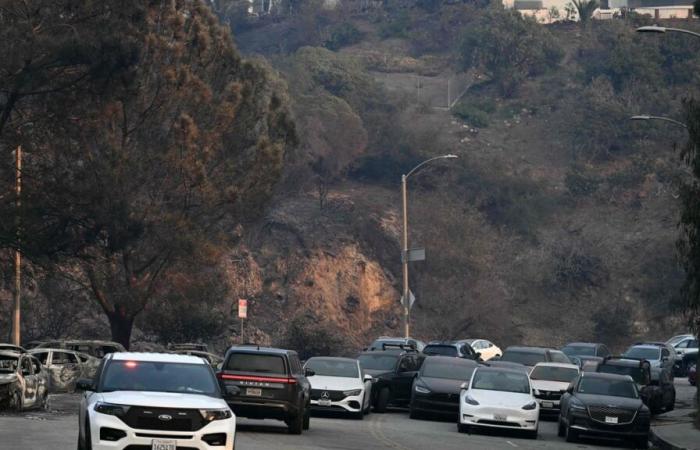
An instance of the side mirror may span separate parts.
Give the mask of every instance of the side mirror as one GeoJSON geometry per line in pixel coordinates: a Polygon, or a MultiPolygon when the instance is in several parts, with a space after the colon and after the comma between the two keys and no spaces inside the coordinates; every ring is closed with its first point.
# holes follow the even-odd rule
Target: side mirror
{"type": "Polygon", "coordinates": [[[241,391],[241,390],[238,386],[232,385],[227,385],[225,388],[227,398],[228,397],[232,397],[240,395],[241,391]]]}
{"type": "Polygon", "coordinates": [[[574,389],[573,386],[569,386],[566,390],[567,393],[572,394],[574,389]]]}
{"type": "Polygon", "coordinates": [[[306,368],[304,373],[306,377],[310,377],[315,375],[315,371],[314,371],[311,369],[306,368]]]}
{"type": "Polygon", "coordinates": [[[468,390],[469,388],[469,382],[465,382],[460,385],[460,390],[468,390]]]}
{"type": "Polygon", "coordinates": [[[75,389],[78,391],[95,391],[95,387],[92,379],[80,379],[76,381],[75,389]]]}
{"type": "Polygon", "coordinates": [[[374,378],[371,376],[373,375],[365,374],[363,378],[364,381],[370,381],[370,382],[374,381],[374,378]]]}

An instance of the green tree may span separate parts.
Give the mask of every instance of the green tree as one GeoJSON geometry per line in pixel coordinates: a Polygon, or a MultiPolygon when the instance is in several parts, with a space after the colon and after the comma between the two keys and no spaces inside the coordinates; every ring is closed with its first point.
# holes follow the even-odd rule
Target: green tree
{"type": "Polygon", "coordinates": [[[549,32],[532,18],[522,16],[518,11],[492,7],[472,26],[468,28],[463,37],[461,49],[462,60],[465,68],[478,67],[485,69],[499,88],[502,95],[508,97],[515,95],[520,85],[529,77],[541,73],[558,64],[563,56],[562,49],[557,45],[549,32]]]}
{"type": "MultiPolygon", "coordinates": [[[[158,298],[168,289],[168,274],[186,262],[195,272],[219,259],[231,229],[260,211],[280,173],[286,148],[295,144],[295,131],[287,110],[284,86],[267,67],[242,60],[234,47],[228,28],[220,24],[204,0],[131,2],[127,5],[117,1],[88,2],[64,0],[58,10],[52,1],[5,2],[0,19],[0,29],[17,28],[29,43],[18,47],[2,46],[0,60],[14,62],[21,68],[34,57],[36,67],[50,66],[70,54],[79,54],[75,68],[61,72],[70,83],[68,88],[49,79],[49,69],[31,71],[41,94],[30,88],[10,108],[8,95],[3,106],[10,112],[1,144],[3,152],[22,144],[26,152],[22,216],[23,249],[32,259],[49,264],[59,263],[64,275],[87,290],[108,317],[113,339],[128,347],[134,320],[154,298],[158,298]],[[55,14],[95,32],[79,35],[77,40],[59,38],[67,32],[61,27],[42,26],[55,14]],[[63,45],[56,47],[51,38],[54,33],[63,45]],[[4,14],[11,9],[22,16],[4,14]],[[75,82],[76,72],[86,74],[75,82]],[[25,10],[15,4],[29,5],[25,10]]],[[[0,168],[1,192],[12,192],[11,158],[4,158],[0,168]]],[[[0,246],[15,245],[15,230],[11,220],[0,224],[0,246]]],[[[0,212],[4,218],[18,213],[10,195],[0,198],[0,212]]],[[[18,80],[4,72],[0,92],[11,92],[18,80]]]]}
{"type": "Polygon", "coordinates": [[[585,26],[589,22],[592,17],[593,13],[599,6],[598,0],[571,0],[571,2],[574,6],[578,14],[579,18],[581,24],[585,26]]]}

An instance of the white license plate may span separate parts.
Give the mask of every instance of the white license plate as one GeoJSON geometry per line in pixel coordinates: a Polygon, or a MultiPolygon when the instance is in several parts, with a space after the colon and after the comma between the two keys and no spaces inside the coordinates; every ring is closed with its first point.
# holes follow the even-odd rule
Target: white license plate
{"type": "Polygon", "coordinates": [[[177,441],[173,440],[161,440],[154,439],[152,442],[152,450],[177,450],[177,441]]]}
{"type": "Polygon", "coordinates": [[[506,422],[507,420],[507,416],[499,415],[494,415],[494,420],[497,421],[506,422]]]}
{"type": "Polygon", "coordinates": [[[331,400],[327,399],[320,399],[318,403],[320,405],[318,406],[326,407],[330,407],[332,403],[331,404],[331,400]]]}
{"type": "Polygon", "coordinates": [[[605,423],[614,424],[618,424],[618,417],[614,417],[606,416],[605,419],[605,423]]]}
{"type": "Polygon", "coordinates": [[[542,408],[553,408],[554,406],[555,405],[551,402],[542,402],[541,404],[542,408]]]}
{"type": "Polygon", "coordinates": [[[258,388],[247,388],[246,391],[246,395],[249,396],[261,397],[262,395],[262,389],[258,388]]]}

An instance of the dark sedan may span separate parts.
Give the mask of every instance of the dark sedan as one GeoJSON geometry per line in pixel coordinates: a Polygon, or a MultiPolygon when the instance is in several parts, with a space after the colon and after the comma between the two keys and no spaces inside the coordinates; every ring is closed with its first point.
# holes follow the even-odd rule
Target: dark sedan
{"type": "Polygon", "coordinates": [[[413,383],[411,395],[410,410],[410,416],[413,420],[428,415],[448,415],[457,418],[459,413],[459,402],[462,383],[468,383],[474,370],[479,364],[472,360],[441,356],[429,356],[425,360],[413,383]]]}
{"type": "Polygon", "coordinates": [[[559,436],[565,436],[568,442],[575,442],[580,435],[585,435],[619,439],[634,443],[636,448],[647,448],[651,414],[649,410],[643,403],[636,384],[629,376],[601,373],[582,372],[561,398],[561,410],[559,418],[559,436]]]}

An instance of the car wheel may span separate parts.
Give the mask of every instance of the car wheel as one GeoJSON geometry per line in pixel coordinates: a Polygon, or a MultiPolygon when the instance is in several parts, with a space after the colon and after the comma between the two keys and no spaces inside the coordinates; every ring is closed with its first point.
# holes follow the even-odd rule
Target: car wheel
{"type": "Polygon", "coordinates": [[[10,398],[10,409],[13,410],[17,412],[22,412],[24,408],[22,394],[18,391],[14,391],[10,398]]]}
{"type": "Polygon", "coordinates": [[[414,408],[412,407],[410,407],[409,411],[409,415],[410,419],[419,420],[422,418],[422,414],[414,408]]]}
{"type": "Polygon", "coordinates": [[[525,433],[525,437],[529,439],[534,440],[538,439],[538,431],[537,429],[535,430],[528,431],[525,433]]]}
{"type": "Polygon", "coordinates": [[[557,433],[559,437],[564,437],[565,435],[565,426],[560,416],[558,423],[558,433],[557,433]]]}
{"type": "Polygon", "coordinates": [[[45,411],[49,411],[50,408],[49,397],[48,391],[46,391],[43,396],[40,405],[41,409],[45,411]]]}
{"type": "Polygon", "coordinates": [[[471,426],[460,423],[458,423],[458,432],[461,433],[470,433],[471,431],[470,427],[471,426]]]}
{"type": "Polygon", "coordinates": [[[382,413],[386,412],[387,407],[389,400],[390,392],[388,388],[383,388],[379,393],[375,405],[375,412],[382,413]]]}
{"type": "Polygon", "coordinates": [[[89,420],[86,419],[85,428],[85,444],[83,448],[85,450],[92,450],[92,444],[90,426],[89,420]]]}
{"type": "Polygon", "coordinates": [[[310,408],[307,407],[305,410],[303,418],[303,430],[309,430],[310,426],[310,408]]]}
{"type": "Polygon", "coordinates": [[[565,440],[568,442],[572,443],[577,441],[578,439],[578,433],[576,430],[572,429],[570,425],[565,427],[565,440]]]}

